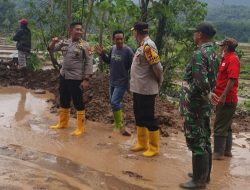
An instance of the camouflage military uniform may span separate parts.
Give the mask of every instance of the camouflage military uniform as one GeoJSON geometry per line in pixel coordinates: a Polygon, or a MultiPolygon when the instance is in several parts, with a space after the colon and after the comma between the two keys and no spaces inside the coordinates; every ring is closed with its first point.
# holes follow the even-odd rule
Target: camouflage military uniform
{"type": "Polygon", "coordinates": [[[206,149],[209,153],[211,150],[210,135],[211,133],[209,125],[210,119],[209,119],[211,111],[211,105],[208,98],[209,94],[215,86],[216,82],[216,77],[218,69],[219,62],[214,50],[213,44],[211,42],[203,44],[197,51],[195,51],[191,60],[187,65],[183,83],[182,90],[180,96],[180,110],[185,120],[184,125],[184,129],[187,145],[190,150],[196,155],[202,155],[206,149]]]}

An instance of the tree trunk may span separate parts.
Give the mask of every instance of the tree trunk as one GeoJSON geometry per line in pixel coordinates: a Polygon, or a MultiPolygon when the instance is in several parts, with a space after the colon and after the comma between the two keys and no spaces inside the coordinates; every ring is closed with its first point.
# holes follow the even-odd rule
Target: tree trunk
{"type": "Polygon", "coordinates": [[[83,17],[84,12],[84,8],[85,0],[82,0],[82,4],[81,17],[81,23],[83,23],[83,19],[84,15],[83,17]]]}
{"type": "Polygon", "coordinates": [[[147,10],[149,2],[149,0],[140,0],[141,15],[141,21],[146,22],[147,20],[148,13],[147,10]]]}
{"type": "MultiPolygon", "coordinates": [[[[165,36],[166,32],[167,18],[165,14],[161,16],[158,21],[157,32],[156,31],[155,43],[158,49],[158,50],[160,54],[163,47],[163,37],[165,36]]],[[[170,0],[162,0],[163,7],[168,6],[170,0]]]]}
{"type": "MultiPolygon", "coordinates": [[[[72,21],[72,0],[67,0],[67,28],[69,28],[72,21]]],[[[69,34],[68,35],[69,37],[69,34]]]]}
{"type": "Polygon", "coordinates": [[[87,32],[91,19],[91,17],[93,13],[93,9],[94,1],[96,0],[89,0],[89,11],[86,22],[84,29],[85,29],[84,36],[83,38],[86,39],[87,32]]]}

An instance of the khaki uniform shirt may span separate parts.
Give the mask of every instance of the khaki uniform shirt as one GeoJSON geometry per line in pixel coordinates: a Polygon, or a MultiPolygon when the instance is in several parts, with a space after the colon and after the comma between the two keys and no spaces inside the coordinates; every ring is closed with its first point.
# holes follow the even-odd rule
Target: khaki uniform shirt
{"type": "Polygon", "coordinates": [[[65,79],[79,80],[83,80],[85,76],[90,75],[93,73],[93,58],[91,50],[89,44],[85,41],[81,39],[81,40],[77,41],[73,41],[71,39],[57,43],[55,47],[52,51],[62,51],[63,57],[62,67],[60,71],[60,74],[65,77],[65,79]]]}
{"type": "Polygon", "coordinates": [[[147,45],[151,47],[157,54],[158,52],[157,48],[154,42],[148,37],[146,37],[140,47],[137,49],[132,62],[131,70],[130,91],[132,92],[145,95],[155,95],[159,93],[159,89],[161,84],[163,80],[163,69],[161,63],[159,62],[155,64],[150,64],[150,63],[146,58],[144,52],[145,45],[147,45]]]}

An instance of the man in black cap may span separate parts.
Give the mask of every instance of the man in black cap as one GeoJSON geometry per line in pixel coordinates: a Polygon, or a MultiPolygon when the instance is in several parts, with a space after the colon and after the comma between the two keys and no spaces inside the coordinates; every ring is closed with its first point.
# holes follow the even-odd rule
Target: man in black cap
{"type": "Polygon", "coordinates": [[[235,113],[238,100],[237,92],[238,88],[240,68],[240,62],[238,58],[235,54],[235,50],[238,45],[238,43],[235,39],[231,38],[226,38],[217,44],[221,47],[222,59],[219,68],[218,78],[216,84],[213,96],[215,96],[215,99],[218,99],[218,103],[216,107],[216,116],[214,124],[214,150],[213,159],[218,160],[223,160],[225,156],[232,157],[232,151],[231,153],[232,145],[232,130],[231,126],[234,113],[235,113]]]}
{"type": "Polygon", "coordinates": [[[154,115],[155,105],[155,100],[156,96],[159,92],[160,87],[163,80],[163,70],[155,43],[151,40],[148,34],[148,24],[144,22],[137,22],[132,29],[134,36],[138,42],[139,46],[134,56],[131,69],[130,91],[133,92],[133,106],[137,129],[137,144],[131,149],[134,151],[145,151],[143,154],[144,156],[149,157],[153,156],[159,153],[160,139],[160,135],[159,128],[154,115]]]}
{"type": "Polygon", "coordinates": [[[216,32],[212,25],[208,23],[201,23],[195,28],[193,38],[197,48],[192,57],[190,62],[187,64],[180,96],[180,109],[181,113],[184,118],[184,131],[188,148],[192,151],[192,159],[193,173],[189,175],[193,178],[189,182],[180,184],[181,188],[190,189],[205,188],[208,181],[209,183],[212,163],[212,158],[210,138],[211,132],[210,128],[211,100],[211,93],[216,83],[216,78],[219,62],[213,46],[212,39],[216,32]]]}

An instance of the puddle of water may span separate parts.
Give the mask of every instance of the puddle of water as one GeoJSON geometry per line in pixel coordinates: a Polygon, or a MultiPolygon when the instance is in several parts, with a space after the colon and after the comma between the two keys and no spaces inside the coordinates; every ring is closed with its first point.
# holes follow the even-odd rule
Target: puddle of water
{"type": "Polygon", "coordinates": [[[28,117],[29,115],[29,117],[33,115],[42,115],[48,108],[48,104],[45,100],[53,97],[53,95],[48,93],[42,94],[37,94],[33,91],[20,87],[1,87],[0,90],[0,105],[1,103],[0,112],[0,121],[2,126],[12,127],[11,126],[14,121],[18,123],[23,121],[27,121],[28,117]]]}

